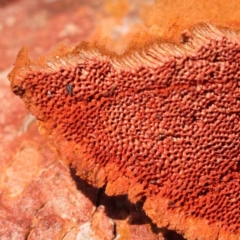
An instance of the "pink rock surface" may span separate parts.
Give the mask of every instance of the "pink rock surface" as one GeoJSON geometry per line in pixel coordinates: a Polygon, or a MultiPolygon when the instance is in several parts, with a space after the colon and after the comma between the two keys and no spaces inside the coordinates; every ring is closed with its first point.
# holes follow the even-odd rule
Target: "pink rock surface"
{"type": "Polygon", "coordinates": [[[8,83],[6,80],[0,79],[0,101],[2,107],[0,111],[1,118],[0,127],[1,139],[0,146],[1,150],[0,161],[1,165],[0,180],[0,239],[25,239],[27,235],[29,239],[60,239],[71,229],[79,226],[88,221],[95,210],[96,195],[97,191],[82,181],[81,184],[81,191],[78,191],[76,183],[72,178],[68,167],[64,166],[51,151],[42,140],[37,131],[36,125],[33,120],[29,122],[29,116],[21,102],[16,99],[9,90],[8,83]]]}
{"type": "Polygon", "coordinates": [[[6,60],[0,62],[0,69],[3,69],[9,66],[11,66],[17,53],[22,46],[27,46],[33,57],[39,56],[40,53],[49,51],[54,48],[59,44],[67,44],[76,42],[86,40],[94,28],[95,19],[93,7],[99,4],[94,5],[94,1],[71,1],[65,0],[59,1],[37,0],[38,1],[18,0],[16,1],[10,1],[8,4],[0,5],[0,31],[1,35],[0,48],[2,51],[2,59],[6,60]]]}

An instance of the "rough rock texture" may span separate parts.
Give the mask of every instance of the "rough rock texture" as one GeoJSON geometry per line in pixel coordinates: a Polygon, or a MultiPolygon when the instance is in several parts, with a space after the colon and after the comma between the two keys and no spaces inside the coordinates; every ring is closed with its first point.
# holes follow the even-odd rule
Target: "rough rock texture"
{"type": "Polygon", "coordinates": [[[137,51],[131,51],[120,57],[106,51],[101,47],[96,48],[85,44],[70,49],[62,48],[49,57],[41,59],[35,63],[29,60],[25,48],[20,51],[14,68],[9,76],[12,91],[21,97],[30,111],[38,120],[39,130],[51,146],[66,163],[70,163],[80,177],[97,187],[105,186],[108,195],[128,194],[129,199],[134,203],[140,200],[144,201],[143,207],[147,213],[158,226],[167,226],[183,234],[189,239],[240,239],[240,215],[240,161],[239,157],[240,101],[240,73],[238,62],[240,55],[240,37],[237,33],[219,29],[211,25],[203,25],[198,27],[178,46],[156,41],[149,46],[137,51]]]}
{"type": "Polygon", "coordinates": [[[55,44],[67,44],[80,41],[87,39],[94,29],[95,17],[95,12],[91,3],[94,1],[89,1],[88,5],[85,0],[79,1],[71,1],[67,0],[59,1],[37,0],[36,1],[20,0],[13,1],[3,1],[6,2],[2,6],[0,2],[0,30],[1,36],[0,47],[2,50],[1,57],[6,60],[0,62],[0,69],[4,69],[12,65],[18,49],[25,45],[31,50],[32,56],[36,56],[51,49],[55,44]]]}
{"type": "Polygon", "coordinates": [[[39,135],[33,119],[27,112],[23,104],[17,99],[12,94],[8,89],[9,87],[6,81],[1,75],[0,84],[1,119],[0,126],[0,146],[1,150],[0,161],[1,166],[0,171],[0,239],[32,239],[58,239],[63,238],[64,234],[73,228],[81,225],[89,221],[95,209],[95,204],[97,197],[97,191],[82,181],[81,191],[77,191],[76,184],[71,177],[68,167],[62,165],[55,154],[50,151],[39,135]],[[87,196],[83,195],[85,191],[89,194],[87,196]]]}
{"type": "Polygon", "coordinates": [[[152,2],[152,0],[117,1],[113,1],[95,0],[37,0],[33,1],[23,0],[10,0],[4,1],[0,0],[0,30],[1,38],[0,42],[1,58],[5,60],[0,62],[0,71],[12,65],[17,53],[22,46],[27,46],[33,58],[54,49],[56,45],[63,44],[75,44],[81,41],[85,41],[90,39],[93,41],[106,38],[108,35],[108,43],[110,48],[122,51],[129,41],[125,36],[130,32],[131,34],[138,29],[139,21],[138,7],[144,2],[152,2]],[[124,45],[122,40],[117,47],[113,44],[124,38],[124,45]],[[125,7],[122,11],[121,2],[125,2],[125,7]],[[116,8],[119,14],[116,17],[116,8]]]}

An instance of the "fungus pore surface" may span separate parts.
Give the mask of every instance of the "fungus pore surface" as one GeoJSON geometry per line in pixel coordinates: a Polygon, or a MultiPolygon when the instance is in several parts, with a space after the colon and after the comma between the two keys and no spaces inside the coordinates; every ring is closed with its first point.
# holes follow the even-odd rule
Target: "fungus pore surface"
{"type": "Polygon", "coordinates": [[[40,132],[64,161],[76,169],[78,175],[96,187],[106,186],[106,191],[108,195],[127,194],[132,202],[144,201],[143,209],[159,227],[166,226],[179,232],[189,239],[240,239],[240,146],[239,142],[240,118],[240,34],[207,24],[196,26],[187,40],[178,45],[156,41],[136,51],[130,51],[122,56],[117,56],[99,47],[82,44],[74,48],[57,51],[50,57],[34,62],[29,61],[25,48],[20,51],[14,68],[9,75],[12,91],[21,97],[32,114],[37,117],[40,132]]]}

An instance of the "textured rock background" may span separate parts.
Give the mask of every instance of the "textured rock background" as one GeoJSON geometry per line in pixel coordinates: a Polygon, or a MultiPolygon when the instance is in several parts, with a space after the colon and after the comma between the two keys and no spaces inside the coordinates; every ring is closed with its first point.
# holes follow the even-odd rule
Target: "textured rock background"
{"type": "Polygon", "coordinates": [[[33,58],[50,51],[59,44],[73,44],[85,40],[96,40],[101,37],[108,36],[107,42],[109,47],[121,52],[128,42],[129,36],[134,33],[129,29],[142,29],[139,18],[139,10],[142,4],[150,4],[154,1],[102,1],[38,0],[34,1],[22,0],[14,0],[8,1],[0,0],[0,50],[1,54],[0,69],[0,101],[1,105],[0,112],[0,240],[41,239],[107,239],[184,239],[173,232],[157,228],[141,210],[141,206],[131,205],[125,196],[115,197],[106,197],[103,189],[97,190],[75,176],[74,172],[62,164],[46,145],[38,133],[34,118],[29,115],[22,102],[10,92],[9,84],[6,77],[11,68],[17,53],[22,46],[26,46],[33,58]]]}

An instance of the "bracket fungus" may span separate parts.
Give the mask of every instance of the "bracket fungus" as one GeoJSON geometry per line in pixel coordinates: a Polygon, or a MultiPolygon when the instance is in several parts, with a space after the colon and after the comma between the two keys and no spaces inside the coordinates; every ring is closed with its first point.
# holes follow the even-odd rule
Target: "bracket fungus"
{"type": "Polygon", "coordinates": [[[74,48],[64,49],[36,62],[30,61],[25,48],[20,51],[13,70],[9,75],[12,91],[21,97],[29,110],[38,120],[39,130],[54,150],[58,153],[62,160],[76,169],[78,175],[96,187],[106,186],[106,192],[110,195],[127,194],[132,202],[144,201],[143,209],[159,227],[166,226],[179,232],[189,239],[240,239],[240,64],[240,33],[206,24],[194,26],[190,38],[181,44],[172,44],[157,40],[138,50],[132,50],[120,57],[108,52],[101,47],[85,44],[81,44],[74,48]]]}

